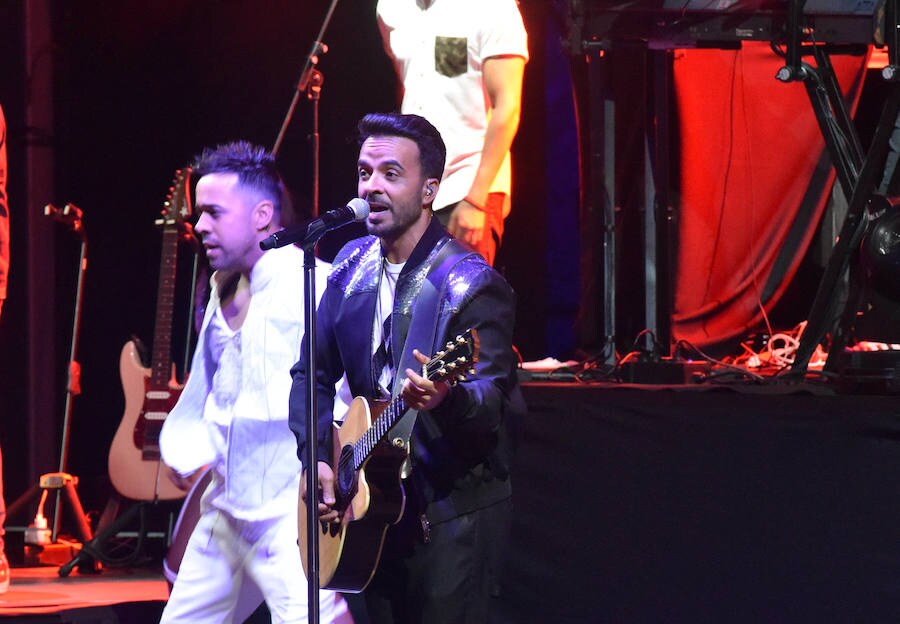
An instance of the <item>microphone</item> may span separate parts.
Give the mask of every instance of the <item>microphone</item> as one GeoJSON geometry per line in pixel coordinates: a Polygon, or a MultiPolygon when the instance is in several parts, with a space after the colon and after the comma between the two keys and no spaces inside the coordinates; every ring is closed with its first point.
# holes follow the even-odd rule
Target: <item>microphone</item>
{"type": "Polygon", "coordinates": [[[267,250],[281,247],[298,242],[309,243],[317,240],[328,231],[338,228],[355,221],[362,221],[368,216],[370,209],[368,202],[361,198],[353,198],[346,206],[329,211],[305,225],[282,229],[260,242],[260,249],[267,250]]]}

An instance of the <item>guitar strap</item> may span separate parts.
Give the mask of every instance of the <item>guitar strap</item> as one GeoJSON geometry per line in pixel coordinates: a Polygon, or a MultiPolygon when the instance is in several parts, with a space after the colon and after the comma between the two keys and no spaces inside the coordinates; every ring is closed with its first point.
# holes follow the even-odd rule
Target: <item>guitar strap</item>
{"type": "MultiPolygon", "coordinates": [[[[393,398],[400,393],[404,376],[399,373],[409,368],[416,370],[421,366],[412,354],[414,348],[423,353],[430,354],[433,348],[439,317],[439,308],[446,285],[447,278],[452,268],[463,259],[475,253],[453,238],[449,238],[435,256],[417,298],[394,383],[393,398]]],[[[410,409],[391,429],[390,439],[402,439],[407,445],[419,411],[410,409]]]]}

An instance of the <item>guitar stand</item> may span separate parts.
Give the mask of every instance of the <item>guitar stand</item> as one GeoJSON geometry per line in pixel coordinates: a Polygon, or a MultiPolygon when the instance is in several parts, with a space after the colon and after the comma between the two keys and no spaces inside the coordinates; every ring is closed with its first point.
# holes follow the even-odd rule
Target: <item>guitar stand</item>
{"type": "MultiPolygon", "coordinates": [[[[70,474],[61,472],[43,474],[40,479],[40,487],[44,490],[57,490],[57,498],[64,496],[73,517],[79,538],[85,541],[92,539],[92,532],[85,513],[77,494],[76,487],[78,479],[70,474]]],[[[52,541],[56,541],[57,536],[53,535],[52,541]]]]}
{"type": "Polygon", "coordinates": [[[66,540],[59,540],[56,534],[51,536],[51,529],[47,527],[46,520],[42,514],[43,502],[49,492],[56,491],[58,499],[62,498],[73,521],[77,538],[83,542],[92,539],[92,530],[77,494],[78,478],[65,472],[46,473],[40,477],[39,484],[33,487],[15,502],[9,509],[11,518],[28,503],[32,503],[38,497],[41,501],[34,523],[25,529],[25,548],[26,560],[34,560],[39,564],[54,565],[63,560],[76,547],[66,540]]]}
{"type": "Polygon", "coordinates": [[[146,534],[146,510],[148,505],[155,504],[155,500],[150,503],[143,501],[133,504],[122,514],[118,514],[119,500],[111,499],[108,503],[100,522],[100,528],[95,536],[83,544],[81,550],[68,562],[59,567],[58,574],[62,577],[66,577],[77,567],[80,572],[100,573],[104,565],[126,565],[133,562],[141,552],[146,534]],[[114,537],[128,524],[137,516],[140,526],[137,539],[138,543],[128,555],[117,558],[113,557],[105,547],[110,538],[114,537]],[[114,521],[107,521],[106,517],[116,517],[114,521]]]}

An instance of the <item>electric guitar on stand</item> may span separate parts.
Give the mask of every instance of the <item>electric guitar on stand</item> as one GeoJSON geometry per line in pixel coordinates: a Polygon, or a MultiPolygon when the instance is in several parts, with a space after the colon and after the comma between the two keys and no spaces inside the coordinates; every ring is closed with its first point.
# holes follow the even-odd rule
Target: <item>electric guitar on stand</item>
{"type": "MultiPolygon", "coordinates": [[[[370,581],[378,564],[387,529],[402,517],[405,501],[401,473],[408,456],[408,446],[404,440],[385,440],[390,431],[408,411],[405,401],[399,396],[388,402],[369,403],[364,397],[356,397],[351,404],[342,425],[333,431],[334,451],[330,462],[335,474],[336,503],[341,519],[340,524],[317,522],[320,587],[340,591],[361,592],[370,581]]],[[[462,380],[478,360],[479,344],[476,331],[472,328],[449,343],[423,367],[422,376],[432,381],[448,381],[452,383],[462,380]]],[[[299,542],[304,571],[308,577],[306,502],[299,498],[299,542]]]]}
{"type": "Polygon", "coordinates": [[[162,226],[162,245],[154,335],[150,369],[144,367],[139,356],[138,346],[134,340],[125,344],[120,356],[120,373],[125,399],[124,415],[111,444],[108,462],[109,476],[116,491],[124,497],[140,501],[169,500],[182,498],[186,495],[164,475],[158,441],[164,420],[177,401],[183,386],[177,382],[174,366],[171,361],[171,343],[178,245],[188,225],[184,219],[191,213],[188,199],[190,168],[178,171],[157,224],[162,226]]]}

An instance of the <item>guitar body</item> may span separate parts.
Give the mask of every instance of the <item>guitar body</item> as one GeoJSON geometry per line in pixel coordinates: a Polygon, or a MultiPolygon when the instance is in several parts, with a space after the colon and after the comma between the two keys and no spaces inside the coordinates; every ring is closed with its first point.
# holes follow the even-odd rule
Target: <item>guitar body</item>
{"type": "MultiPolygon", "coordinates": [[[[344,501],[341,525],[319,523],[317,528],[319,556],[319,583],[322,588],[353,593],[362,591],[369,583],[378,564],[388,527],[398,521],[403,513],[405,501],[401,473],[407,454],[405,447],[396,447],[383,440],[375,448],[360,470],[343,474],[354,483],[349,492],[351,498],[344,501]]],[[[353,400],[342,425],[335,430],[332,464],[337,477],[339,460],[344,449],[356,443],[369,430],[384,408],[384,403],[371,406],[364,398],[358,397],[353,400]]],[[[299,541],[304,571],[308,575],[306,503],[299,498],[299,541]]]]}
{"type": "Polygon", "coordinates": [[[212,468],[206,467],[188,491],[172,532],[171,544],[165,555],[163,563],[163,573],[171,587],[175,582],[189,540],[201,516],[200,504],[203,496],[212,479],[212,468]]]}
{"type": "Polygon", "coordinates": [[[158,391],[160,399],[148,399],[147,394],[157,394],[148,391],[151,375],[151,370],[142,366],[135,343],[130,340],[124,347],[120,356],[120,374],[125,400],[124,414],[111,444],[108,461],[109,476],[116,491],[124,497],[140,501],[183,499],[186,494],[164,476],[157,441],[163,420],[146,418],[147,413],[168,412],[180,396],[181,387],[174,386],[158,391]],[[170,396],[161,398],[166,392],[170,396]]]}
{"type": "MultiPolygon", "coordinates": [[[[340,524],[317,522],[316,530],[319,558],[319,587],[346,592],[360,592],[368,585],[378,565],[388,528],[399,521],[403,514],[406,500],[402,480],[408,456],[408,440],[390,438],[393,429],[409,409],[401,393],[390,401],[371,404],[360,396],[353,400],[341,426],[335,429],[331,466],[335,474],[336,501],[333,508],[340,513],[340,524]]],[[[452,384],[463,379],[466,372],[474,372],[474,364],[478,361],[479,345],[476,329],[472,328],[445,345],[422,369],[422,376],[431,381],[446,381],[452,384]]],[[[304,499],[299,496],[299,543],[304,571],[309,579],[307,524],[307,508],[304,499]]]]}

